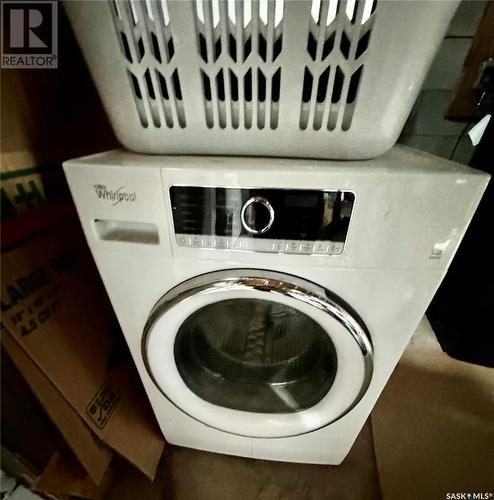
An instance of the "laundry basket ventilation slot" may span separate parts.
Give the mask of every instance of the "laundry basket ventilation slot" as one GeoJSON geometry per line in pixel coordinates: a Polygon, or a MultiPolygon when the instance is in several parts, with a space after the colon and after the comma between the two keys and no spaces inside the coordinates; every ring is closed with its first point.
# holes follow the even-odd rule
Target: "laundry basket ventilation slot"
{"type": "Polygon", "coordinates": [[[279,61],[283,42],[283,0],[276,0],[256,2],[242,1],[195,0],[195,8],[198,49],[202,61],[201,70],[206,122],[209,128],[230,126],[235,129],[242,126],[248,129],[254,126],[260,129],[267,127],[275,129],[278,125],[281,73],[279,61]]]}
{"type": "Polygon", "coordinates": [[[358,96],[358,92],[364,69],[364,60],[369,45],[374,16],[378,0],[349,0],[345,2],[336,0],[313,0],[307,42],[308,61],[304,71],[303,91],[300,115],[300,129],[311,128],[315,130],[325,129],[331,131],[338,127],[346,131],[350,128],[358,96]]]}
{"type": "Polygon", "coordinates": [[[110,6],[122,54],[126,62],[130,88],[134,98],[139,119],[142,126],[146,128],[152,124],[156,127],[165,126],[169,128],[186,126],[186,122],[178,64],[176,60],[174,42],[166,0],[156,1],[152,0],[140,1],[127,0],[123,1],[111,0],[110,6]]]}
{"type": "Polygon", "coordinates": [[[284,83],[293,78],[303,81],[300,91],[299,123],[283,123],[304,130],[348,130],[351,125],[365,68],[364,62],[369,44],[378,0],[310,0],[306,9],[307,33],[304,40],[299,36],[299,46],[286,51],[284,45],[286,17],[286,10],[291,7],[286,0],[193,0],[177,6],[169,0],[109,0],[110,7],[138,116],[142,127],[186,128],[186,120],[181,77],[184,61],[175,49],[173,15],[192,16],[190,24],[190,43],[186,51],[196,51],[194,58],[186,57],[189,64],[193,61],[198,68],[199,78],[187,78],[188,91],[202,97],[205,124],[207,128],[234,129],[277,129],[280,118],[292,122],[297,118],[290,112],[283,118],[283,110],[293,107],[293,94],[283,94],[284,83]],[[168,9],[173,6],[172,16],[168,9]]]}

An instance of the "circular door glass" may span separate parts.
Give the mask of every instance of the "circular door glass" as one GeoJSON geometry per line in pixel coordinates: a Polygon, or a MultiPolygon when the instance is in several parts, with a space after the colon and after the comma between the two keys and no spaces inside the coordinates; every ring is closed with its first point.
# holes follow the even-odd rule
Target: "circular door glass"
{"type": "Polygon", "coordinates": [[[174,353],[177,368],[186,385],[199,397],[211,403],[224,407],[252,412],[287,413],[306,409],[318,403],[327,394],[333,383],[337,369],[336,350],[327,332],[314,320],[300,311],[287,305],[261,299],[229,299],[203,306],[188,317],[180,327],[175,340],[174,353]]]}

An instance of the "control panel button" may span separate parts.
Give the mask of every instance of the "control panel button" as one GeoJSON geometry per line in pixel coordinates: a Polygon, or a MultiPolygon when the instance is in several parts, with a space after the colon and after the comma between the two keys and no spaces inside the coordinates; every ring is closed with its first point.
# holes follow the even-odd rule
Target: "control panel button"
{"type": "Polygon", "coordinates": [[[300,253],[300,247],[301,245],[299,241],[289,241],[287,245],[286,251],[289,253],[300,253]]]}
{"type": "Polygon", "coordinates": [[[328,243],[325,241],[319,241],[315,243],[313,248],[313,252],[319,254],[323,254],[327,253],[328,249],[328,243]]]}
{"type": "Polygon", "coordinates": [[[286,249],[286,242],[284,241],[274,241],[272,245],[272,251],[274,252],[281,253],[285,251],[286,249]]]}
{"type": "Polygon", "coordinates": [[[330,242],[329,247],[329,251],[328,253],[332,255],[336,255],[341,254],[343,250],[343,246],[344,246],[342,242],[330,242]]]}
{"type": "Polygon", "coordinates": [[[254,196],[247,200],[242,207],[241,212],[241,219],[242,225],[247,232],[254,234],[262,234],[269,230],[273,223],[275,215],[274,210],[270,202],[266,198],[259,196],[254,196]]]}
{"type": "Polygon", "coordinates": [[[219,238],[217,238],[217,248],[220,249],[227,249],[229,246],[229,241],[227,238],[221,237],[219,238]]]}
{"type": "Polygon", "coordinates": [[[188,246],[190,245],[190,241],[191,239],[189,237],[182,235],[178,236],[177,237],[177,243],[181,246],[188,246]]]}
{"type": "Polygon", "coordinates": [[[233,238],[231,241],[231,243],[230,248],[234,250],[241,250],[242,248],[242,240],[239,238],[233,238]]]}

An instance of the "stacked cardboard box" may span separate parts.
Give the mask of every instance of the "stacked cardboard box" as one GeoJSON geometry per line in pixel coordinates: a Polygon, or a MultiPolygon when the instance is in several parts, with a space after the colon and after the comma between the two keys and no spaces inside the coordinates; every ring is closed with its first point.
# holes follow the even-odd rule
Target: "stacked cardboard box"
{"type": "MultiPolygon", "coordinates": [[[[116,455],[122,456],[152,479],[165,444],[151,411],[133,364],[127,352],[107,298],[77,222],[68,220],[15,245],[6,233],[9,248],[2,256],[2,344],[60,432],[87,475],[87,481],[77,481],[81,489],[69,493],[94,498],[109,483],[112,463],[116,455]]],[[[63,473],[62,458],[68,454],[60,449],[52,459],[37,485],[40,490],[53,491],[54,476],[63,473]]]]}

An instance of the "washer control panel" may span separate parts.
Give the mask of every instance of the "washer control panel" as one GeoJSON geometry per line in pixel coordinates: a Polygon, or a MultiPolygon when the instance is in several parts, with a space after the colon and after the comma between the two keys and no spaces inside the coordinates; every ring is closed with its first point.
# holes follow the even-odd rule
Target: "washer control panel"
{"type": "Polygon", "coordinates": [[[343,252],[355,198],[353,192],[337,190],[259,189],[185,186],[170,186],[170,195],[176,243],[180,246],[200,248],[298,254],[338,255],[343,252]]]}

